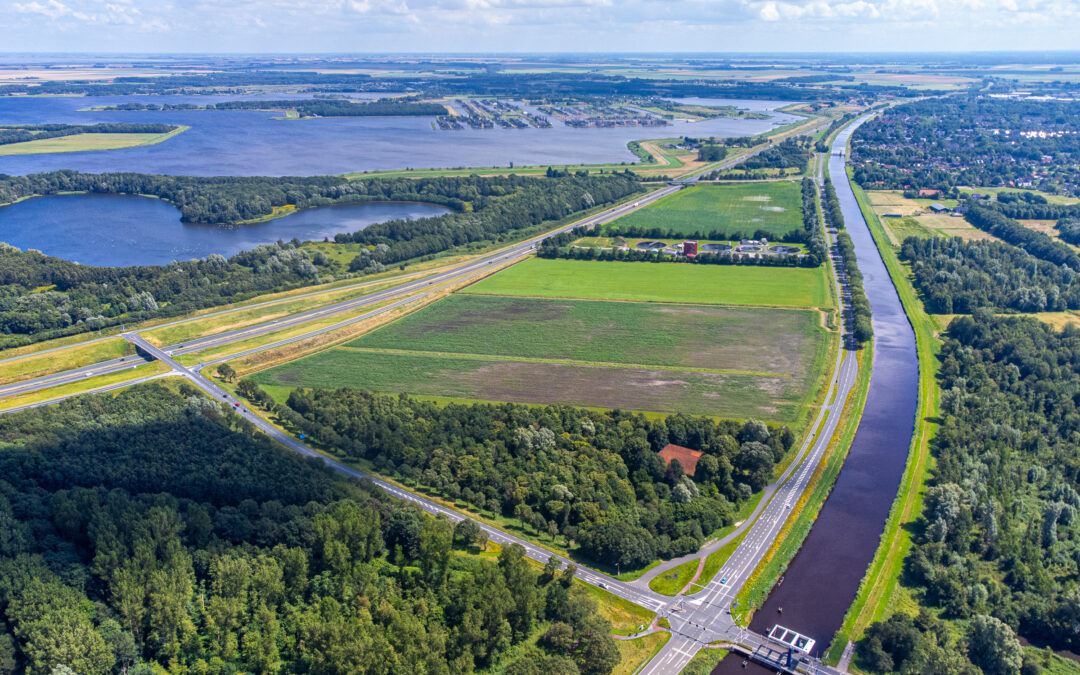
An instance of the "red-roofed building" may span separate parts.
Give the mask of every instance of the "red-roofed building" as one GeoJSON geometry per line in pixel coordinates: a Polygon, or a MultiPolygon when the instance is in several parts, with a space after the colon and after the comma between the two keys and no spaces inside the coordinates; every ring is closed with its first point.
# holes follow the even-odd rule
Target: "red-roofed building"
{"type": "Polygon", "coordinates": [[[699,459],[704,453],[700,451],[695,451],[691,449],[673,444],[669,444],[661,450],[659,454],[665,460],[665,465],[670,464],[671,460],[677,459],[682,467],[685,474],[689,476],[693,477],[696,470],[697,463],[699,459]]]}
{"type": "Polygon", "coordinates": [[[686,240],[683,245],[683,252],[686,257],[691,258],[696,256],[698,251],[698,242],[694,240],[686,240]]]}
{"type": "Polygon", "coordinates": [[[940,190],[934,189],[919,189],[919,197],[929,197],[931,198],[940,196],[940,190]]]}

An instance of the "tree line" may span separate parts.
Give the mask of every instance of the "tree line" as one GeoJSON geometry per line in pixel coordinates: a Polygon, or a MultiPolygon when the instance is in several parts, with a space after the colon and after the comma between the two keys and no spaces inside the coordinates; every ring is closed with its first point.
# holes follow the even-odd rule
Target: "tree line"
{"type": "Polygon", "coordinates": [[[624,570],[639,568],[660,557],[667,558],[697,551],[714,530],[730,523],[736,508],[771,481],[773,469],[791,447],[795,439],[788,427],[771,427],[755,420],[744,423],[678,415],[651,421],[641,415],[617,411],[598,412],[567,406],[529,406],[510,404],[437,405],[404,396],[378,395],[354,389],[292,391],[285,405],[275,403],[253,380],[245,379],[239,383],[241,393],[274,413],[284,425],[345,460],[368,460],[376,471],[496,518],[516,519],[530,536],[559,544],[595,563],[624,570]],[[670,442],[704,452],[691,478],[676,460],[667,466],[657,452],[670,442]]]}
{"type": "MultiPolygon", "coordinates": [[[[929,481],[912,548],[905,561],[904,581],[912,586],[921,605],[936,608],[945,619],[967,622],[964,653],[984,672],[1038,672],[1039,664],[1023,660],[1016,635],[1035,638],[1055,649],[1078,649],[1080,640],[1075,621],[1080,612],[1080,551],[1079,522],[1080,420],[1073,397],[1080,385],[1080,331],[1070,325],[1060,332],[1031,317],[997,317],[989,309],[976,309],[971,316],[960,316],[951,323],[941,351],[939,427],[932,446],[937,462],[929,481]]],[[[859,650],[872,670],[891,671],[935,648],[944,639],[932,620],[896,618],[869,628],[859,650]]]]}
{"type": "Polygon", "coordinates": [[[1021,248],[1035,257],[1054,264],[1066,266],[1075,271],[1080,271],[1080,257],[1068,245],[1045,234],[1026,227],[997,210],[977,205],[970,205],[964,215],[965,219],[975,227],[990,233],[1012,245],[1021,248]]]}
{"type": "Polygon", "coordinates": [[[110,133],[114,134],[129,133],[167,133],[179,128],[175,125],[165,124],[140,124],[103,123],[91,125],[47,124],[35,125],[20,125],[0,126],[0,145],[12,144],[87,133],[110,133]]]}
{"type": "Polygon", "coordinates": [[[428,516],[417,507],[388,499],[368,482],[353,482],[274,444],[225,407],[183,383],[175,389],[150,383],[113,395],[90,395],[0,420],[0,673],[77,673],[84,675],[223,672],[339,674],[462,673],[495,668],[513,675],[540,672],[605,675],[620,661],[610,627],[586,592],[572,584],[576,571],[551,561],[543,571],[533,570],[520,546],[507,546],[486,560],[476,556],[486,545],[478,525],[428,516]]]}
{"type": "Polygon", "coordinates": [[[734,252],[723,252],[699,251],[695,256],[689,257],[684,255],[670,256],[659,250],[632,249],[626,250],[618,248],[601,249],[589,247],[541,245],[537,252],[537,256],[542,258],[561,259],[632,262],[681,263],[705,265],[732,265],[774,267],[816,267],[820,265],[817,259],[810,255],[804,254],[753,255],[734,252]]]}
{"type": "Polygon", "coordinates": [[[332,280],[348,273],[373,273],[385,266],[439,253],[464,244],[509,238],[585,209],[612,202],[640,190],[640,185],[625,175],[567,176],[559,178],[479,177],[406,179],[372,179],[349,182],[339,177],[289,178],[200,178],[122,174],[86,174],[64,171],[23,177],[0,176],[0,203],[30,195],[82,190],[100,193],[155,194],[178,205],[189,220],[224,222],[271,212],[274,206],[293,204],[304,207],[365,201],[421,201],[441,204],[459,210],[439,217],[381,222],[355,234],[338,236],[337,241],[366,244],[345,270],[321,252],[312,253],[297,240],[256,247],[227,259],[219,255],[166,265],[114,268],[87,266],[0,244],[0,345],[14,345],[163,316],[176,316],[198,309],[246,299],[258,294],[332,280]]]}
{"type": "Polygon", "coordinates": [[[208,110],[252,110],[256,111],[279,110],[296,110],[301,117],[353,117],[376,116],[435,116],[448,114],[443,104],[421,102],[411,99],[384,99],[367,102],[360,102],[344,99],[312,98],[308,99],[265,100],[242,100],[208,104],[203,106],[191,104],[160,104],[126,103],[104,108],[104,110],[129,111],[208,110]]]}

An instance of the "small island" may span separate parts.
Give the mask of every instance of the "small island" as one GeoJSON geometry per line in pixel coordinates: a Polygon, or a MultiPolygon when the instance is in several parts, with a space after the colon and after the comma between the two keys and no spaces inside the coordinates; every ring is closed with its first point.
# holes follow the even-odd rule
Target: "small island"
{"type": "Polygon", "coordinates": [[[0,156],[76,152],[119,149],[150,145],[160,143],[187,130],[189,126],[168,124],[98,124],[90,125],[42,124],[38,125],[18,125],[0,126],[0,156]]]}

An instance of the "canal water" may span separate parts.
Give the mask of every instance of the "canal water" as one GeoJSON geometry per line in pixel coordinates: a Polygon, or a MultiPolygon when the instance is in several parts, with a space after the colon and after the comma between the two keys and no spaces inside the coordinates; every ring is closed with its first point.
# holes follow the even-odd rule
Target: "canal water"
{"type": "MultiPolygon", "coordinates": [[[[854,597],[876,549],[904,470],[913,434],[918,392],[918,363],[914,333],[847,180],[843,157],[830,156],[829,169],[854,246],[871,308],[875,340],[871,382],[865,410],[848,455],[835,484],[803,546],[786,571],[783,584],[777,587],[751,622],[752,630],[765,634],[777,623],[817,640],[814,656],[820,656],[828,647],[854,597]]],[[[728,658],[713,673],[744,673],[740,660],[728,658]]],[[[848,128],[835,141],[832,152],[843,150],[853,128],[848,128]]]]}
{"type": "Polygon", "coordinates": [[[180,212],[168,202],[143,197],[114,195],[63,195],[37,198],[0,208],[0,241],[24,249],[37,249],[47,254],[88,265],[108,266],[157,265],[203,257],[215,253],[228,257],[261,244],[294,238],[319,241],[338,233],[358,231],[374,223],[403,218],[415,219],[445,214],[449,210],[439,205],[408,203],[381,203],[331,206],[309,210],[266,222],[228,228],[211,225],[184,224],[180,220],[180,212]]]}

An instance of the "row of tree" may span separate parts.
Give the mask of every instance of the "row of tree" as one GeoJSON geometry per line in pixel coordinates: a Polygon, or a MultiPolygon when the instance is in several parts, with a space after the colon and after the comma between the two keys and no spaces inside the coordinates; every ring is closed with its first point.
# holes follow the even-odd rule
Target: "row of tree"
{"type": "Polygon", "coordinates": [[[613,261],[626,262],[652,262],[659,263],[670,262],[705,265],[731,265],[773,267],[816,267],[821,264],[810,255],[800,254],[788,254],[756,255],[732,252],[700,252],[691,257],[666,255],[660,250],[633,249],[627,250],[615,248],[603,249],[572,246],[559,247],[551,246],[543,246],[536,252],[539,258],[559,258],[577,260],[613,261]]]}
{"type": "MultiPolygon", "coordinates": [[[[357,233],[338,236],[338,241],[366,244],[347,269],[349,273],[369,273],[415,258],[434,255],[460,245],[493,240],[503,241],[588,208],[616,201],[640,189],[639,184],[626,175],[566,176],[557,178],[485,177],[345,180],[339,177],[287,178],[198,178],[128,174],[85,174],[65,171],[21,177],[0,176],[0,203],[31,195],[84,190],[99,193],[156,194],[178,205],[190,220],[223,222],[271,212],[274,207],[292,204],[303,207],[357,201],[420,201],[444,204],[458,211],[437,217],[379,223],[357,233]]],[[[175,316],[197,309],[242,300],[264,292],[293,288],[344,276],[346,271],[325,254],[311,251],[296,240],[257,247],[227,259],[219,255],[161,266],[111,268],[87,266],[0,244],[0,345],[14,345],[162,316],[175,316]]]]}
{"type": "Polygon", "coordinates": [[[141,124],[101,123],[103,124],[85,125],[53,124],[0,126],[0,145],[18,143],[89,133],[107,133],[112,134],[135,133],[167,133],[179,128],[175,125],[163,124],[141,124]]]}
{"type": "Polygon", "coordinates": [[[543,673],[606,675],[620,661],[609,623],[597,614],[595,603],[572,582],[576,572],[552,562],[542,571],[534,570],[519,546],[505,546],[496,559],[482,560],[473,555],[486,546],[479,526],[428,516],[417,507],[389,500],[368,483],[354,483],[276,446],[223,406],[182,384],[177,392],[153,383],[113,395],[93,395],[0,419],[0,673],[78,673],[82,675],[233,672],[334,674],[463,673],[495,668],[510,674],[543,673]]]}
{"type": "Polygon", "coordinates": [[[795,441],[790,430],[752,421],[744,423],[678,415],[654,421],[619,411],[598,412],[565,406],[532,407],[512,404],[439,406],[402,396],[377,395],[353,389],[292,391],[285,405],[275,404],[252,380],[240,380],[240,392],[273,412],[290,428],[344,459],[370,461],[377,471],[498,517],[517,519],[527,531],[544,540],[565,542],[572,550],[597,563],[625,570],[641,567],[658,558],[695,552],[715,529],[730,523],[736,508],[771,481],[773,469],[795,441]],[[676,460],[667,466],[657,452],[670,442],[704,452],[691,479],[676,460]]]}
{"type": "Polygon", "coordinates": [[[965,219],[974,226],[991,234],[1014,246],[1021,248],[1035,257],[1054,264],[1066,266],[1075,271],[1080,271],[1080,257],[1067,245],[1046,234],[1026,227],[998,210],[972,204],[964,214],[965,219]]]}

